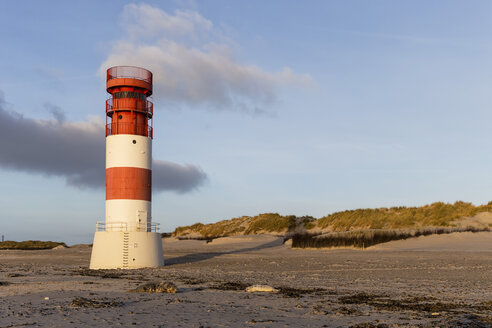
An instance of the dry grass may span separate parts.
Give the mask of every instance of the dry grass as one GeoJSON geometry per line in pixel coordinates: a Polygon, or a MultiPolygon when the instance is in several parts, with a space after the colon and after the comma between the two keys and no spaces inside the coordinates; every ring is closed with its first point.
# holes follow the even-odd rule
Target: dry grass
{"type": "Polygon", "coordinates": [[[363,248],[386,242],[436,234],[447,234],[457,232],[472,232],[489,231],[488,228],[479,228],[429,228],[418,230],[364,230],[358,231],[336,232],[321,235],[309,234],[296,234],[292,236],[292,248],[325,248],[348,247],[363,248]]]}
{"type": "Polygon", "coordinates": [[[302,218],[298,218],[292,215],[286,216],[282,216],[277,213],[265,213],[253,217],[245,216],[229,220],[225,220],[210,224],[205,224],[197,223],[193,225],[176,228],[172,235],[179,238],[207,239],[230,236],[243,235],[250,235],[262,233],[284,234],[289,231],[293,231],[298,226],[300,222],[304,224],[304,221],[309,222],[302,218]]]}
{"type": "Polygon", "coordinates": [[[0,249],[5,250],[34,250],[51,249],[58,246],[62,245],[62,246],[66,247],[65,243],[49,241],[40,241],[31,240],[27,241],[18,242],[14,241],[8,241],[0,242],[0,249]]]}
{"type": "Polygon", "coordinates": [[[261,214],[253,218],[251,222],[245,232],[246,235],[256,234],[258,232],[278,232],[276,233],[285,232],[296,227],[296,217],[292,215],[288,216],[282,216],[277,213],[269,213],[265,214],[261,214]]]}
{"type": "Polygon", "coordinates": [[[459,201],[452,204],[438,202],[420,207],[397,207],[387,208],[350,210],[334,213],[321,218],[317,222],[319,228],[323,229],[330,228],[334,231],[345,231],[359,229],[396,229],[416,227],[435,226],[452,226],[452,221],[462,217],[473,216],[480,212],[488,212],[492,211],[492,201],[485,205],[475,206],[471,203],[459,201]]]}
{"type": "Polygon", "coordinates": [[[204,239],[209,240],[214,238],[230,236],[260,234],[291,235],[297,233],[305,233],[311,231],[331,231],[335,232],[369,230],[423,229],[430,227],[454,227],[454,221],[460,218],[473,216],[481,212],[492,212],[492,202],[485,205],[476,206],[471,203],[459,201],[452,204],[439,202],[419,207],[399,207],[349,210],[334,213],[318,219],[309,216],[297,217],[293,215],[282,216],[277,213],[266,213],[251,217],[245,216],[210,224],[197,223],[193,225],[176,228],[172,235],[181,239],[204,239]]]}

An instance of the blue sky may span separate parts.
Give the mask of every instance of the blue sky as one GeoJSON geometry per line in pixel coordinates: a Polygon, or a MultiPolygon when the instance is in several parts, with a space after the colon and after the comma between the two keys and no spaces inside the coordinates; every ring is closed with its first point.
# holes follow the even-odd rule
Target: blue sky
{"type": "Polygon", "coordinates": [[[104,121],[105,82],[101,72],[110,65],[133,64],[151,69],[155,75],[154,159],[165,161],[163,173],[171,167],[180,170],[179,180],[196,171],[203,177],[182,188],[165,185],[153,194],[153,220],[161,223],[163,231],[170,231],[177,226],[269,212],[320,217],[338,210],[399,205],[415,206],[438,201],[453,202],[460,199],[478,204],[492,200],[491,140],[492,104],[492,4],[488,1],[267,1],[168,1],[131,2],[123,1],[0,1],[0,107],[16,135],[12,138],[3,130],[0,145],[0,233],[9,239],[51,239],[74,243],[91,241],[96,222],[104,219],[104,189],[70,182],[78,174],[68,167],[96,156],[85,146],[105,140],[88,128],[104,121]],[[64,138],[73,127],[84,137],[64,138]],[[32,128],[39,132],[36,142],[29,139],[32,128]],[[78,152],[84,153],[81,159],[71,157],[78,152]],[[87,137],[87,144],[76,141],[87,137]]]}

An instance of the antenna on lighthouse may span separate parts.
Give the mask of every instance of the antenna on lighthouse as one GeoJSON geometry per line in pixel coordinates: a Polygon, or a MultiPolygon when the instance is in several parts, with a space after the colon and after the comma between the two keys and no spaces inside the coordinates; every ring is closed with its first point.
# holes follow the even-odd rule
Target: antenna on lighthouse
{"type": "Polygon", "coordinates": [[[152,222],[151,215],[153,114],[153,103],[147,99],[152,95],[152,73],[146,69],[130,66],[118,66],[107,69],[107,92],[112,95],[106,102],[106,214],[104,222],[97,222],[90,264],[90,269],[102,269],[156,267],[164,265],[160,228],[160,224],[152,222]]]}

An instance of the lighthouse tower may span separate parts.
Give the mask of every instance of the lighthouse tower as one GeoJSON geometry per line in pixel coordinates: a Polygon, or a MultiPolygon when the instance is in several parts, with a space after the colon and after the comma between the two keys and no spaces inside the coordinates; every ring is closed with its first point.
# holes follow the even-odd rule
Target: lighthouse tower
{"type": "Polygon", "coordinates": [[[152,94],[152,72],[142,68],[129,66],[118,66],[107,69],[107,92],[112,95],[106,102],[106,209],[105,222],[97,222],[90,264],[90,269],[103,269],[157,267],[163,265],[163,255],[159,224],[151,222],[152,171],[153,105],[148,99],[152,94]]]}

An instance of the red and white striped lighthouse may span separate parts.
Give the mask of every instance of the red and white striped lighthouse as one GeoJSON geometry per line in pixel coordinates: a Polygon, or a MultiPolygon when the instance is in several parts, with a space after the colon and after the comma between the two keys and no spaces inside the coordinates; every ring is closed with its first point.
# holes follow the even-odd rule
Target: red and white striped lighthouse
{"type": "Polygon", "coordinates": [[[162,247],[158,224],[151,221],[152,172],[153,104],[148,99],[152,94],[152,72],[142,68],[129,66],[118,66],[107,69],[107,91],[112,95],[106,102],[106,213],[105,222],[98,222],[91,259],[90,269],[155,267],[163,265],[162,247]]]}

